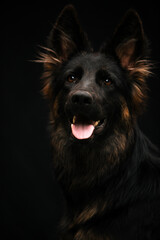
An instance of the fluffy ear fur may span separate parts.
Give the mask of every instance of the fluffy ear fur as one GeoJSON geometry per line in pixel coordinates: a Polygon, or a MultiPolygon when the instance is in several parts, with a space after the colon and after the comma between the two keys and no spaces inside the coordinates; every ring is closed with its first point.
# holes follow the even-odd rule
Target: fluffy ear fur
{"type": "Polygon", "coordinates": [[[80,25],[78,21],[77,14],[75,8],[71,5],[67,5],[62,11],[59,16],[49,35],[47,43],[47,47],[42,47],[43,52],[42,50],[40,53],[40,57],[38,61],[38,62],[42,62],[44,65],[44,72],[43,77],[45,80],[44,84],[43,93],[45,97],[50,98],[52,94],[50,84],[51,86],[51,82],[50,77],[57,68],[59,66],[65,61],[69,59],[72,55],[82,52],[87,51],[92,51],[92,49],[86,35],[82,30],[80,25]]]}
{"type": "Polygon", "coordinates": [[[131,67],[134,67],[135,64],[138,59],[142,59],[146,56],[147,48],[147,41],[145,37],[141,20],[139,16],[135,10],[129,9],[126,14],[120,23],[117,27],[111,40],[110,44],[105,46],[102,51],[107,53],[111,53],[116,55],[120,61],[122,67],[127,69],[131,67]]]}
{"type": "Polygon", "coordinates": [[[128,78],[130,81],[132,87],[131,92],[132,90],[132,103],[133,111],[136,115],[142,112],[144,107],[145,100],[147,96],[147,88],[145,79],[150,73],[150,65],[147,59],[148,51],[147,40],[144,34],[142,23],[140,18],[136,11],[131,9],[126,14],[116,29],[110,42],[105,45],[102,49],[102,52],[113,56],[118,59],[120,64],[123,69],[127,70],[128,74],[128,78]]]}
{"type": "Polygon", "coordinates": [[[119,58],[121,62],[122,67],[128,68],[134,66],[134,64],[138,58],[144,57],[144,56],[146,52],[146,41],[141,20],[138,14],[133,10],[129,10],[126,14],[120,25],[117,28],[114,34],[113,41],[113,45],[115,49],[116,53],[119,58]]]}
{"type": "Polygon", "coordinates": [[[52,30],[48,39],[48,47],[55,51],[56,54],[60,61],[62,61],[66,60],[72,55],[75,53],[90,50],[90,45],[88,41],[87,37],[83,31],[82,30],[80,25],[78,21],[77,14],[75,8],[71,5],[67,5],[62,11],[57,20],[52,30]]]}

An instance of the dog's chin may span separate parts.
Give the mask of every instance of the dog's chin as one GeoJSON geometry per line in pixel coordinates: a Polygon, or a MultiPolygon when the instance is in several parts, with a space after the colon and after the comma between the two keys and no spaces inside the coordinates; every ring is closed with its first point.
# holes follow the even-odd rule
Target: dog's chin
{"type": "Polygon", "coordinates": [[[80,142],[84,142],[91,141],[97,137],[98,135],[102,135],[103,132],[107,122],[106,119],[107,118],[96,119],[98,120],[93,120],[88,117],[85,117],[81,115],[77,115],[79,116],[73,116],[69,121],[71,131],[71,135],[72,139],[80,142]]]}

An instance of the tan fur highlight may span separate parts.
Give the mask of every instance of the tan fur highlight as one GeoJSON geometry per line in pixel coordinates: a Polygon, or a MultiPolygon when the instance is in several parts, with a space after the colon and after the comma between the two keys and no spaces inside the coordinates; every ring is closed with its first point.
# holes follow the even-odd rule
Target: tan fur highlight
{"type": "Polygon", "coordinates": [[[59,29],[61,33],[61,45],[62,53],[60,59],[62,61],[63,61],[67,60],[68,56],[72,53],[70,52],[73,51],[76,47],[75,43],[72,40],[64,31],[59,29]]]}
{"type": "Polygon", "coordinates": [[[79,223],[77,224],[83,223],[90,219],[96,214],[98,209],[97,206],[93,206],[89,207],[89,206],[85,208],[84,211],[82,211],[80,215],[75,219],[76,224],[79,223]]]}
{"type": "Polygon", "coordinates": [[[122,108],[121,112],[122,120],[125,121],[126,124],[129,124],[130,118],[130,113],[126,102],[124,98],[121,98],[121,102],[122,108]]]}
{"type": "Polygon", "coordinates": [[[69,228],[72,228],[78,224],[79,226],[79,224],[83,224],[88,221],[96,215],[98,214],[99,215],[105,211],[105,209],[107,206],[106,202],[104,202],[100,201],[99,203],[97,202],[87,206],[88,207],[85,207],[83,211],[79,214],[75,216],[73,221],[70,225],[69,228]]]}
{"type": "Polygon", "coordinates": [[[40,63],[44,63],[45,66],[50,66],[49,68],[54,65],[58,63],[62,63],[61,62],[55,51],[49,48],[42,46],[40,46],[43,51],[40,51],[39,54],[38,59],[34,61],[40,63]]]}
{"type": "Polygon", "coordinates": [[[100,233],[98,234],[94,232],[94,231],[90,229],[86,231],[84,229],[80,229],[76,234],[74,238],[74,240],[110,240],[111,238],[105,234],[105,235],[104,237],[103,233],[100,233]]]}
{"type": "Polygon", "coordinates": [[[135,111],[138,113],[140,113],[144,111],[145,102],[147,98],[147,88],[146,79],[151,73],[151,65],[146,59],[144,60],[137,60],[134,66],[133,67],[129,67],[129,74],[133,82],[132,85],[132,95],[134,111],[135,111]]]}
{"type": "Polygon", "coordinates": [[[152,66],[150,62],[146,59],[142,60],[137,60],[135,64],[133,65],[135,66],[130,66],[128,69],[131,75],[135,74],[133,75],[138,76],[140,81],[144,81],[144,78],[148,77],[151,73],[151,68],[152,66]]]}
{"type": "Polygon", "coordinates": [[[129,120],[130,116],[129,111],[127,106],[124,106],[123,108],[123,112],[122,113],[123,117],[127,122],[129,120]]]}
{"type": "Polygon", "coordinates": [[[44,69],[43,73],[42,78],[44,82],[42,90],[42,93],[45,98],[50,99],[52,96],[51,78],[51,76],[53,72],[57,65],[61,64],[62,63],[60,59],[55,51],[51,49],[46,47],[40,46],[41,50],[42,51],[39,51],[38,59],[34,61],[38,63],[43,63],[44,69]]]}
{"type": "Polygon", "coordinates": [[[130,65],[131,67],[133,63],[132,62],[132,56],[135,50],[135,47],[136,39],[131,39],[125,43],[120,44],[117,48],[116,51],[117,55],[119,58],[121,62],[122,67],[127,68],[129,68],[130,65]]]}

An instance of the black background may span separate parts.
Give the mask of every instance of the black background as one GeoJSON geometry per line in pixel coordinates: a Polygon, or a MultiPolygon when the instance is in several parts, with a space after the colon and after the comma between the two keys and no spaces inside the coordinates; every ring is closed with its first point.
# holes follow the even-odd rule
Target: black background
{"type": "Polygon", "coordinates": [[[44,1],[40,1],[33,5],[18,4],[13,6],[5,4],[1,10],[2,24],[1,35],[2,44],[1,67],[2,75],[0,80],[2,101],[1,115],[2,141],[1,167],[2,187],[1,201],[2,223],[3,230],[0,234],[6,234],[0,239],[9,239],[14,236],[18,239],[57,239],[55,233],[56,226],[63,211],[61,193],[58,185],[53,177],[50,165],[51,153],[49,138],[47,130],[48,116],[48,110],[47,103],[43,100],[40,92],[42,85],[42,81],[40,78],[42,71],[42,65],[29,61],[36,58],[38,45],[44,45],[48,34],[60,11],[68,3],[73,3],[77,9],[80,21],[85,31],[86,31],[96,50],[104,40],[112,34],[115,27],[127,9],[132,7],[136,9],[141,16],[146,34],[150,40],[152,49],[151,58],[155,62],[154,75],[148,79],[149,90],[149,101],[147,110],[140,120],[140,126],[144,133],[158,146],[160,146],[160,109],[160,81],[159,77],[160,73],[159,69],[160,55],[160,14],[158,0],[156,5],[153,1],[107,1],[64,1],[60,0],[50,2],[44,1]]]}

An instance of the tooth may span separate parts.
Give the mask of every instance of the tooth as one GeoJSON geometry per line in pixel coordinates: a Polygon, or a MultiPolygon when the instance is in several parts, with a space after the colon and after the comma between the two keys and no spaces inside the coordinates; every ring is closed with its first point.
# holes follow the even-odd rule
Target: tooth
{"type": "Polygon", "coordinates": [[[100,122],[100,120],[99,120],[94,123],[94,127],[96,127],[100,122]]]}
{"type": "Polygon", "coordinates": [[[74,116],[73,119],[73,124],[75,124],[76,120],[76,116],[74,116]]]}

